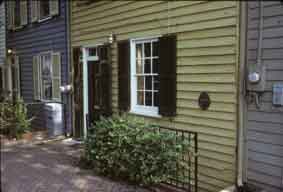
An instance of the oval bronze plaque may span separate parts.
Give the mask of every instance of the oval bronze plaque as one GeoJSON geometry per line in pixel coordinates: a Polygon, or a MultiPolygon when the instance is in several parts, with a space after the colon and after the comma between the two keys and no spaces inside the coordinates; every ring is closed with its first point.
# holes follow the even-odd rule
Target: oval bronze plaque
{"type": "Polygon", "coordinates": [[[198,100],[199,106],[202,110],[207,110],[209,108],[210,104],[211,103],[210,98],[207,92],[201,92],[198,100]]]}

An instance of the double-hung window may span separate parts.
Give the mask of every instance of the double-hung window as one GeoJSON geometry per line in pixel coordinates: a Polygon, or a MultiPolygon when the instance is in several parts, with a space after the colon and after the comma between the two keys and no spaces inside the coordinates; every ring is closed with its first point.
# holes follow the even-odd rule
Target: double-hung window
{"type": "Polygon", "coordinates": [[[159,104],[159,58],[159,44],[158,39],[154,39],[132,40],[131,43],[131,112],[144,115],[158,116],[159,104]]]}
{"type": "Polygon", "coordinates": [[[11,1],[7,1],[7,10],[8,20],[7,25],[8,29],[13,30],[18,29],[24,26],[28,23],[27,10],[27,0],[15,0],[11,1]]]}
{"type": "Polygon", "coordinates": [[[54,16],[59,14],[59,0],[31,0],[31,4],[30,5],[31,9],[30,14],[31,14],[30,19],[31,17],[31,22],[39,22],[47,20],[53,17],[54,16]]]}
{"type": "Polygon", "coordinates": [[[131,113],[155,117],[159,117],[163,116],[168,117],[174,117],[176,114],[176,63],[177,37],[174,33],[169,35],[166,35],[156,38],[124,40],[118,41],[118,100],[119,110],[122,112],[126,112],[130,111],[131,113]]]}
{"type": "Polygon", "coordinates": [[[61,83],[61,57],[59,52],[43,52],[38,55],[33,57],[33,73],[34,95],[34,99],[36,100],[51,101],[60,101],[61,99],[61,93],[60,89],[61,83]]]}

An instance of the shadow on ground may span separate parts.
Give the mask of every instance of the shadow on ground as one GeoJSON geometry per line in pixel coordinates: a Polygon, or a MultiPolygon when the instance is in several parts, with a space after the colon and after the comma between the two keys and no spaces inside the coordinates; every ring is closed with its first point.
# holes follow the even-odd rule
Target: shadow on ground
{"type": "Polygon", "coordinates": [[[81,149],[79,145],[73,146],[67,145],[61,142],[55,142],[41,145],[30,145],[32,144],[9,146],[1,147],[1,192],[147,192],[147,190],[121,183],[113,182],[106,178],[95,176],[91,170],[83,170],[78,167],[78,163],[81,152],[81,149]]]}

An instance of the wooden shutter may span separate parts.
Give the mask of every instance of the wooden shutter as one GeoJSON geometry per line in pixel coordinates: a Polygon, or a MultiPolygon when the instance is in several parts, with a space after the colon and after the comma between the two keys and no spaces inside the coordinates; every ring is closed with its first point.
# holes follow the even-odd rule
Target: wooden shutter
{"type": "Polygon", "coordinates": [[[31,21],[34,22],[38,21],[39,17],[39,1],[35,0],[31,0],[31,21]]]}
{"type": "Polygon", "coordinates": [[[14,29],[14,25],[15,11],[15,1],[7,1],[7,13],[8,15],[7,28],[10,30],[14,29]]]}
{"type": "Polygon", "coordinates": [[[40,92],[41,86],[40,84],[41,80],[41,73],[40,69],[39,56],[34,56],[33,59],[33,88],[34,100],[40,100],[41,98],[41,90],[40,92]]]}
{"type": "Polygon", "coordinates": [[[4,82],[3,77],[3,69],[1,65],[0,66],[0,100],[1,100],[3,95],[2,94],[2,93],[4,89],[3,82],[4,82]]]}
{"type": "Polygon", "coordinates": [[[110,44],[105,44],[107,45],[99,46],[98,52],[99,60],[101,67],[101,75],[102,97],[102,105],[103,115],[108,116],[110,116],[112,112],[111,103],[111,98],[112,100],[111,93],[112,84],[111,77],[111,51],[110,44]]]}
{"type": "Polygon", "coordinates": [[[55,16],[53,15],[58,15],[59,13],[59,0],[49,0],[50,8],[50,15],[55,16]]]}
{"type": "Polygon", "coordinates": [[[60,89],[61,83],[61,56],[59,52],[55,52],[57,53],[52,53],[52,96],[53,100],[60,101],[61,101],[61,93],[60,89]]]}
{"type": "Polygon", "coordinates": [[[16,87],[15,88],[16,90],[15,91],[17,95],[17,97],[20,97],[20,69],[19,60],[19,56],[14,56],[14,60],[15,58],[14,63],[15,61],[13,68],[14,66],[15,74],[14,72],[15,76],[14,79],[16,87]]]}
{"type": "Polygon", "coordinates": [[[119,108],[121,111],[128,111],[130,106],[130,42],[128,41],[122,41],[118,43],[118,84],[119,92],[118,96],[119,108]]]}
{"type": "Polygon", "coordinates": [[[28,21],[27,12],[27,0],[21,0],[20,3],[20,9],[21,21],[21,25],[27,25],[28,21]]]}
{"type": "Polygon", "coordinates": [[[164,36],[160,38],[159,39],[160,44],[159,49],[160,63],[160,100],[159,113],[163,116],[172,116],[176,115],[176,35],[171,35],[169,36],[164,36]]]}

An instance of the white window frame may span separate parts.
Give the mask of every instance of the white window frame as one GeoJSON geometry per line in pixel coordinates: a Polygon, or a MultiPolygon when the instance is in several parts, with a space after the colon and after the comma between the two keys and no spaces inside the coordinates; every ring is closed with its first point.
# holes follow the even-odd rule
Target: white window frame
{"type": "MultiPolygon", "coordinates": [[[[38,54],[39,66],[39,71],[41,75],[39,76],[41,77],[40,80],[40,101],[45,102],[55,101],[53,99],[53,93],[52,91],[52,98],[50,99],[43,99],[44,95],[43,97],[43,84],[42,69],[41,57],[45,55],[50,54],[51,70],[51,80],[53,77],[53,71],[52,66],[53,68],[52,64],[53,60],[52,62],[52,51],[45,51],[47,52],[42,52],[38,54]]],[[[52,83],[52,87],[51,88],[53,92],[53,84],[52,83]]]]}
{"type": "Polygon", "coordinates": [[[159,107],[153,106],[146,106],[138,105],[137,100],[137,85],[136,66],[136,44],[139,43],[145,43],[149,42],[158,41],[158,38],[156,37],[152,38],[145,38],[131,39],[130,44],[130,85],[131,89],[130,94],[131,101],[130,112],[131,113],[139,115],[147,116],[152,117],[161,117],[159,113],[159,107]]]}

